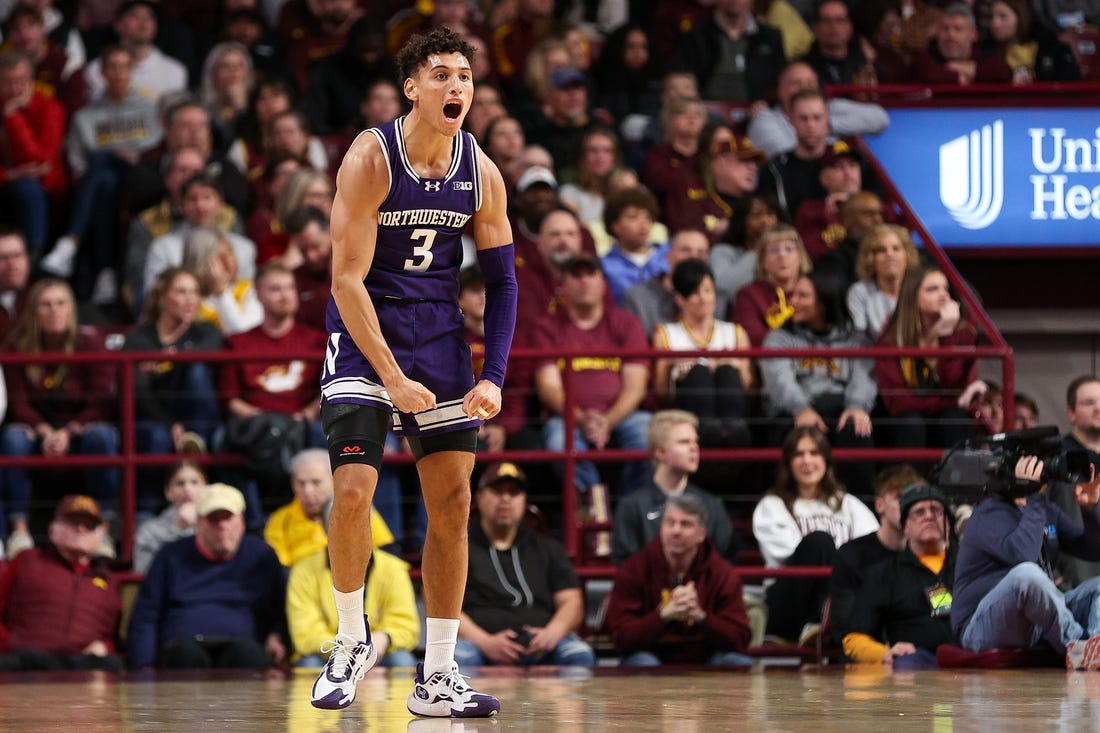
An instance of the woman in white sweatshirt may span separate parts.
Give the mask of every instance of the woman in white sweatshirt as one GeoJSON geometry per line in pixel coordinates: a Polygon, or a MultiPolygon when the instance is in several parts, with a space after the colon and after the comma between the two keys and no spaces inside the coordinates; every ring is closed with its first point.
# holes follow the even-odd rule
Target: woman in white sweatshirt
{"type": "MultiPolygon", "coordinates": [[[[834,473],[830,444],[823,432],[812,426],[798,426],[790,432],[783,445],[783,456],[777,468],[775,485],[761,499],[753,513],[753,533],[768,567],[832,565],[835,549],[847,541],[878,530],[878,522],[870,509],[857,498],[849,494],[834,473]]],[[[784,639],[805,641],[815,631],[828,588],[828,579],[780,578],[767,588],[766,597],[769,613],[767,633],[784,639]]]]}

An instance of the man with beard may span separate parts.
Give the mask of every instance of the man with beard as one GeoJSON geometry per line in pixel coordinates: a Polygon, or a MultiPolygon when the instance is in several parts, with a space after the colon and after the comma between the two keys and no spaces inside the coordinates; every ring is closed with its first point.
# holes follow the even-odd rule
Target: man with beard
{"type": "MultiPolygon", "coordinates": [[[[1093,375],[1082,375],[1071,381],[1067,389],[1067,413],[1072,432],[1062,438],[1063,451],[1085,451],[1097,475],[1100,475],[1100,377],[1093,375]]],[[[1059,567],[1063,578],[1068,585],[1075,587],[1090,578],[1100,575],[1100,562],[1089,562],[1073,557],[1063,557],[1059,567]]],[[[1050,497],[1076,524],[1081,524],[1083,520],[1080,507],[1074,497],[1074,487],[1072,483],[1053,481],[1050,485],[1050,497]]]]}
{"type": "Polygon", "coordinates": [[[570,562],[560,542],[530,530],[525,524],[527,479],[521,468],[511,463],[489,465],[479,482],[476,497],[479,518],[471,524],[469,544],[469,569],[455,658],[463,670],[485,665],[525,665],[539,664],[595,666],[595,651],[575,634],[584,618],[583,597],[570,562]]]}

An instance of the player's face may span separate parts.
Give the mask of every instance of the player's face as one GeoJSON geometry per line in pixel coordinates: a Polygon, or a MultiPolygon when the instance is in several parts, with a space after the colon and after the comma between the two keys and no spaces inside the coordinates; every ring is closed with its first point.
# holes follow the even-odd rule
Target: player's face
{"type": "Polygon", "coordinates": [[[420,116],[443,133],[453,136],[460,130],[471,103],[473,95],[473,76],[469,61],[461,53],[431,54],[421,66],[416,77],[405,81],[405,93],[418,109],[420,116]]]}

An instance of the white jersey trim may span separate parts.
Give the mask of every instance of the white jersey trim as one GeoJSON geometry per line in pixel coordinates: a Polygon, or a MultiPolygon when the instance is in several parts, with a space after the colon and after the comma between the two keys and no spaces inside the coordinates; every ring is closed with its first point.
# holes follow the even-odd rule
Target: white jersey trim
{"type": "Polygon", "coordinates": [[[480,161],[480,157],[482,153],[474,137],[471,134],[469,138],[472,159],[473,177],[475,199],[474,212],[480,211],[483,199],[483,185],[480,161]]]}
{"type": "Polygon", "coordinates": [[[392,188],[392,164],[390,158],[387,142],[381,130],[377,128],[371,128],[359,134],[364,134],[368,132],[373,133],[377,139],[386,163],[387,179],[387,198],[392,188]]]}
{"type": "MultiPolygon", "coordinates": [[[[423,179],[416,172],[409,160],[403,137],[403,126],[404,116],[396,119],[394,129],[397,148],[400,160],[404,169],[415,182],[420,183],[423,179]]],[[[452,163],[447,173],[442,180],[445,182],[450,180],[457,173],[462,160],[464,132],[460,130],[452,142],[452,163]]]]}

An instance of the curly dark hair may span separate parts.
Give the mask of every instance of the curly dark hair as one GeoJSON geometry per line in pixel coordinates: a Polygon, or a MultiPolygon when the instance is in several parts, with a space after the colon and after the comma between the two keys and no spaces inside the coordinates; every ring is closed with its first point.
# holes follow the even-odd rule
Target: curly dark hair
{"type": "Polygon", "coordinates": [[[472,61],[476,49],[460,35],[446,27],[439,27],[426,34],[417,34],[412,36],[398,53],[395,59],[401,77],[399,81],[403,83],[404,79],[415,77],[420,67],[432,54],[459,53],[465,56],[467,60],[472,61]]]}

